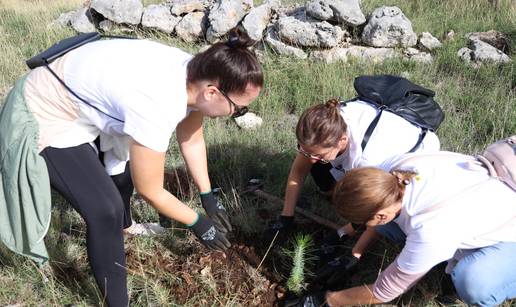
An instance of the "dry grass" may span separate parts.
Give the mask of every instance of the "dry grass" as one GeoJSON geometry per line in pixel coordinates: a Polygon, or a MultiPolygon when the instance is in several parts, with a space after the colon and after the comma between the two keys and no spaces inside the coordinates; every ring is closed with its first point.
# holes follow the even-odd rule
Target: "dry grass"
{"type": "MultiPolygon", "coordinates": [[[[234,241],[257,247],[255,259],[247,259],[250,251],[235,248],[230,257],[243,268],[245,280],[233,281],[235,272],[223,262],[215,267],[220,259],[201,250],[190,233],[178,224],[165,238],[128,240],[129,289],[133,306],[187,305],[243,306],[252,305],[257,293],[267,293],[266,280],[283,281],[280,273],[274,271],[277,256],[268,257],[259,271],[254,269],[262,259],[260,236],[267,218],[274,218],[280,209],[239,193],[250,178],[264,178],[266,191],[282,196],[286,178],[293,156],[295,141],[293,130],[297,115],[309,105],[335,96],[352,97],[354,76],[373,73],[408,74],[412,80],[436,91],[438,100],[446,111],[447,118],[438,132],[444,148],[469,153],[473,153],[494,140],[516,132],[516,76],[514,64],[503,66],[486,66],[476,71],[457,60],[456,51],[465,45],[464,34],[472,31],[496,29],[508,33],[512,41],[516,42],[516,22],[514,2],[499,1],[497,9],[486,0],[456,1],[391,0],[388,4],[398,5],[413,22],[416,32],[429,31],[437,36],[452,28],[456,33],[456,41],[446,42],[444,48],[436,52],[434,64],[428,66],[396,61],[378,65],[357,62],[328,65],[285,58],[269,57],[264,64],[267,82],[264,92],[252,107],[260,113],[265,123],[260,130],[246,131],[237,129],[232,121],[225,119],[210,120],[206,124],[205,135],[208,147],[211,181],[224,188],[226,203],[236,228],[234,241]]],[[[0,247],[0,305],[20,303],[29,306],[97,305],[101,302],[87,262],[84,237],[85,227],[80,217],[55,194],[52,226],[46,239],[53,269],[41,272],[29,261],[0,247]]],[[[27,71],[24,61],[60,39],[72,35],[73,31],[50,25],[60,14],[84,4],[82,0],[0,0],[0,96],[4,95],[18,77],[27,71]]],[[[440,281],[437,273],[423,281],[402,300],[412,306],[437,306],[435,299],[440,281]]],[[[393,260],[396,250],[387,246],[379,246],[375,253],[386,257],[374,256],[364,264],[356,283],[373,281],[380,266],[393,260]]],[[[303,196],[309,200],[312,210],[330,219],[336,218],[325,201],[317,197],[312,183],[308,182],[303,196]]],[[[198,209],[198,198],[187,177],[176,175],[172,181],[184,180],[176,189],[186,203],[198,209]]],[[[140,221],[158,221],[155,211],[139,199],[134,199],[134,218],[140,221]]],[[[195,51],[199,46],[183,44],[167,36],[143,31],[137,34],[195,51]]],[[[167,159],[167,167],[173,169],[183,166],[178,147],[172,142],[167,159]]],[[[365,13],[387,2],[383,0],[363,1],[365,13]]],[[[302,224],[301,228],[308,232],[321,232],[315,225],[302,224]]],[[[145,0],[146,5],[161,1],[145,0]]],[[[291,3],[303,0],[286,0],[291,3]]]]}

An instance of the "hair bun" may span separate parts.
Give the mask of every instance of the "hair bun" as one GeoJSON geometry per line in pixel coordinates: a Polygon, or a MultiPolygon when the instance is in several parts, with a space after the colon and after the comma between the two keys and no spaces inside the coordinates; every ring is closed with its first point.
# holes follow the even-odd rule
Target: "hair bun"
{"type": "Polygon", "coordinates": [[[339,106],[339,101],[337,99],[333,98],[333,99],[328,100],[325,104],[326,107],[331,108],[337,108],[338,104],[339,106]]]}
{"type": "Polygon", "coordinates": [[[237,27],[235,27],[228,32],[228,39],[226,43],[225,43],[228,47],[237,49],[240,48],[247,48],[253,45],[254,45],[255,41],[252,40],[241,28],[237,27]]]}

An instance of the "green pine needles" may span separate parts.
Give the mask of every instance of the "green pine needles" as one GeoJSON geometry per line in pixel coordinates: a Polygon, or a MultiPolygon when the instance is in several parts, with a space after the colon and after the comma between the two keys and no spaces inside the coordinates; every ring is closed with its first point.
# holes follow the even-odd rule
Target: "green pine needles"
{"type": "Polygon", "coordinates": [[[289,278],[287,282],[287,289],[299,295],[305,288],[305,277],[310,274],[306,268],[307,264],[314,258],[311,255],[313,242],[311,235],[305,234],[297,234],[292,244],[294,248],[291,250],[285,249],[284,252],[292,261],[292,269],[289,278]]]}

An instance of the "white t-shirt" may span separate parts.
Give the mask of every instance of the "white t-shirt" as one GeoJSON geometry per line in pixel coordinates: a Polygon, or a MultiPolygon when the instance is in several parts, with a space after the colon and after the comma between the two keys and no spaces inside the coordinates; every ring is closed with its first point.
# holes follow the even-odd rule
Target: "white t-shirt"
{"type": "Polygon", "coordinates": [[[488,246],[501,242],[516,242],[516,192],[503,183],[489,176],[486,170],[471,156],[448,152],[440,152],[425,154],[412,153],[393,158],[379,166],[388,171],[402,163],[400,169],[414,171],[418,174],[406,187],[400,215],[394,220],[407,236],[406,243],[397,260],[398,267],[405,273],[414,274],[425,272],[440,262],[451,259],[456,252],[488,246]]]}
{"type": "MultiPolygon", "coordinates": [[[[373,166],[377,166],[386,160],[394,156],[406,153],[412,149],[416,143],[420,135],[421,129],[396,114],[386,111],[383,112],[363,152],[362,151],[361,144],[366,131],[378,112],[376,108],[365,102],[357,100],[347,103],[340,107],[340,113],[347,125],[349,144],[348,150],[331,162],[333,166],[331,173],[337,181],[344,176],[345,172],[356,167],[373,166]]],[[[440,150],[440,143],[436,134],[428,131],[421,144],[416,150],[416,152],[434,152],[440,150]]]]}
{"type": "Polygon", "coordinates": [[[64,148],[92,142],[100,135],[101,149],[105,154],[106,169],[111,176],[123,172],[126,162],[129,158],[129,142],[130,138],[155,151],[163,152],[167,150],[171,136],[178,124],[188,115],[186,81],[186,65],[193,56],[176,48],[148,40],[114,39],[91,42],[68,53],[64,59],[63,78],[67,86],[83,99],[113,117],[123,121],[118,121],[103,114],[68,93],[71,98],[79,107],[79,115],[74,120],[74,130],[63,129],[58,138],[49,137],[49,146],[64,148]]]}

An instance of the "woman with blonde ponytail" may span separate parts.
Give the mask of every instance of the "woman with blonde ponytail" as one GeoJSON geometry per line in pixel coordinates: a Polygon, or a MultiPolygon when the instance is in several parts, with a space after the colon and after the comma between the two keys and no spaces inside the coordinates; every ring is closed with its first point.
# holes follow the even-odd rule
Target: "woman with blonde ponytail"
{"type": "MultiPolygon", "coordinates": [[[[384,269],[373,284],[346,289],[341,291],[312,294],[301,298],[301,302],[319,302],[313,306],[321,306],[325,302],[329,306],[372,304],[389,302],[409,289],[433,267],[442,262],[447,261],[446,273],[450,274],[458,296],[468,305],[495,306],[516,297],[516,218],[516,192],[503,182],[492,176],[471,156],[448,152],[440,152],[429,154],[407,154],[388,160],[377,168],[370,167],[358,168],[347,172],[335,186],[332,202],[338,214],[350,221],[366,225],[379,234],[404,245],[398,257],[384,269]]],[[[360,247],[361,254],[372,241],[360,247]]]]}

